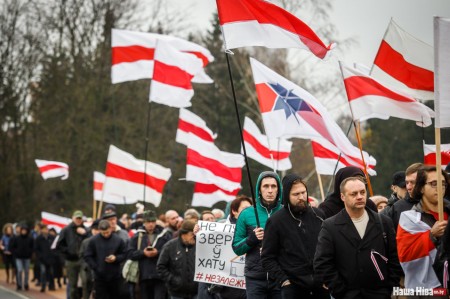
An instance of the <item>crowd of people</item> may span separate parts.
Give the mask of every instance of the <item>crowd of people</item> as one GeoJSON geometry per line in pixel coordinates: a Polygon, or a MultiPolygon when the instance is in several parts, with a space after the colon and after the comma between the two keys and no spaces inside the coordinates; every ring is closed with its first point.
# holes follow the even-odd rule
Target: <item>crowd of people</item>
{"type": "MultiPolygon", "coordinates": [[[[89,223],[81,210],[72,213],[72,222],[58,232],[39,222],[31,232],[25,224],[4,224],[0,245],[8,283],[15,283],[18,290],[28,290],[30,261],[34,257],[34,280],[43,292],[54,289],[67,279],[67,299],[150,298],[247,299],[274,298],[389,298],[393,295],[421,296],[417,290],[439,288],[446,291],[448,279],[447,254],[450,250],[450,228],[447,220],[450,212],[448,168],[441,172],[444,209],[443,218],[439,217],[438,172],[435,167],[414,163],[405,170],[393,173],[390,197],[368,195],[366,178],[363,171],[355,167],[344,167],[335,174],[334,191],[319,205],[309,196],[307,182],[297,174],[289,174],[281,178],[276,172],[267,171],[260,174],[255,187],[255,201],[241,194],[228,204],[226,212],[218,209],[201,211],[190,208],[181,215],[173,209],[159,215],[150,210],[138,210],[132,222],[126,214],[119,218],[114,205],[106,205],[101,218],[89,223]],[[194,281],[196,257],[196,236],[201,230],[197,220],[213,222],[218,221],[235,224],[232,248],[236,255],[245,256],[245,290],[194,281]]],[[[449,298],[443,292],[441,298],[449,298]]]]}

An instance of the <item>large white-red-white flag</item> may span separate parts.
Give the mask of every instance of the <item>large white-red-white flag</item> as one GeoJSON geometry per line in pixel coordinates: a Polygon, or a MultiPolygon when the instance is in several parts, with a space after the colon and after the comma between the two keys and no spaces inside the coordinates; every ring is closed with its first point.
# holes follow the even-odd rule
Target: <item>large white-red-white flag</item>
{"type": "MultiPolygon", "coordinates": [[[[333,175],[340,169],[349,166],[354,166],[364,170],[364,164],[362,160],[361,156],[357,157],[350,157],[344,154],[337,148],[329,142],[325,140],[321,139],[311,140],[312,149],[317,173],[324,175],[333,175]]],[[[376,175],[375,167],[376,161],[371,155],[368,161],[364,161],[366,164],[366,168],[369,175],[376,175]]]]}
{"type": "Polygon", "coordinates": [[[325,58],[334,45],[326,46],[313,30],[309,26],[292,14],[278,6],[263,0],[216,0],[219,19],[223,35],[225,49],[230,49],[249,46],[263,46],[269,48],[298,48],[308,50],[321,59],[325,58]]]}
{"type": "Polygon", "coordinates": [[[202,69],[202,61],[194,55],[182,52],[178,50],[165,41],[161,40],[157,42],[154,60],[153,77],[150,88],[150,101],[178,108],[187,107],[191,106],[191,102],[194,92],[191,81],[195,75],[202,69]]]}
{"type": "Polygon", "coordinates": [[[66,226],[71,223],[71,219],[69,218],[54,214],[47,212],[42,211],[41,214],[41,221],[42,223],[47,225],[49,228],[53,228],[58,232],[66,226]]]}
{"type": "Polygon", "coordinates": [[[244,144],[245,144],[247,156],[264,165],[272,169],[283,171],[293,168],[289,158],[292,146],[292,142],[282,138],[274,138],[270,139],[266,135],[262,134],[257,126],[249,117],[245,117],[243,129],[244,144]]]}
{"type": "Polygon", "coordinates": [[[436,115],[435,122],[435,128],[446,128],[450,127],[450,51],[450,18],[435,17],[434,18],[434,24],[435,64],[435,108],[436,115]]]}
{"type": "Polygon", "coordinates": [[[233,191],[241,188],[242,168],[245,165],[244,158],[241,154],[237,154],[221,151],[214,143],[203,140],[190,132],[187,150],[186,180],[207,184],[212,184],[228,191],[233,191]]]}
{"type": "MultiPolygon", "coordinates": [[[[436,165],[436,145],[432,144],[425,144],[424,142],[424,164],[429,165],[436,165]]],[[[440,145],[441,153],[441,164],[443,169],[445,169],[446,165],[450,162],[450,144],[442,144],[440,145]]]]}
{"type": "Polygon", "coordinates": [[[395,88],[408,94],[415,98],[425,100],[432,100],[434,97],[434,76],[433,72],[434,68],[433,49],[434,48],[405,31],[391,19],[388,27],[377,54],[375,58],[373,67],[371,72],[371,76],[390,86],[395,88]]]}
{"type": "Polygon", "coordinates": [[[229,202],[235,199],[240,189],[236,189],[232,191],[228,191],[221,188],[213,184],[209,184],[195,183],[194,187],[194,191],[191,205],[194,206],[212,207],[216,203],[222,201],[229,202]]]}
{"type": "MultiPolygon", "coordinates": [[[[142,79],[150,79],[153,75],[154,57],[156,44],[159,39],[167,42],[180,51],[193,54],[202,60],[203,67],[214,60],[209,50],[199,45],[177,37],[152,33],[148,33],[116,29],[112,29],[112,63],[111,76],[113,84],[118,83],[142,79]]],[[[213,83],[212,79],[202,70],[191,80],[196,83],[213,83]]]]}
{"type": "Polygon", "coordinates": [[[61,180],[65,180],[68,179],[69,175],[69,168],[68,164],[61,162],[36,159],[35,158],[35,162],[44,180],[46,180],[50,178],[54,178],[61,177],[61,180]]]}
{"type": "MultiPolygon", "coordinates": [[[[361,156],[360,150],[352,144],[346,135],[334,120],[323,105],[308,92],[302,88],[278,74],[253,58],[250,58],[257,95],[266,133],[269,138],[276,138],[280,137],[289,138],[293,137],[309,139],[324,139],[328,141],[348,156],[355,157],[361,156]]],[[[363,152],[365,159],[369,160],[369,155],[365,152],[363,152]]]]}
{"type": "Polygon", "coordinates": [[[422,221],[420,213],[414,210],[410,210],[401,213],[399,224],[397,230],[397,248],[399,260],[405,274],[405,287],[413,289],[417,287],[432,288],[438,287],[441,285],[432,266],[436,256],[437,251],[434,244],[430,238],[430,233],[431,227],[422,221]]]}
{"type": "Polygon", "coordinates": [[[348,99],[354,120],[362,121],[371,118],[376,118],[387,119],[392,116],[394,117],[416,121],[418,125],[428,126],[432,124],[431,118],[435,116],[433,110],[404,93],[392,89],[367,75],[340,62],[340,66],[348,99]]]}
{"type": "Polygon", "coordinates": [[[143,160],[137,159],[132,155],[110,144],[105,174],[106,178],[103,188],[104,198],[110,196],[123,199],[122,202],[111,202],[119,204],[131,204],[139,201],[143,201],[151,203],[158,207],[161,201],[163,191],[164,187],[171,175],[171,170],[158,164],[143,160]],[[145,201],[144,198],[144,187],[145,189],[145,201]]]}
{"type": "Polygon", "coordinates": [[[186,109],[181,108],[179,114],[179,119],[177,131],[176,136],[176,142],[183,144],[187,146],[188,142],[189,133],[191,133],[206,141],[210,142],[214,142],[216,136],[207,126],[205,121],[198,116],[192,112],[186,109]]]}

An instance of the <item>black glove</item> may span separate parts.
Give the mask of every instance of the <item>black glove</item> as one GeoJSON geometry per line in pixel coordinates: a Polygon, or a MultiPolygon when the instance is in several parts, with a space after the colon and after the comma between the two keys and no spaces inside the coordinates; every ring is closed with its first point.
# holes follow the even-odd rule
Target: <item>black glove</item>
{"type": "Polygon", "coordinates": [[[255,232],[253,230],[248,236],[246,240],[246,244],[251,247],[257,246],[260,241],[256,236],[255,232]]]}

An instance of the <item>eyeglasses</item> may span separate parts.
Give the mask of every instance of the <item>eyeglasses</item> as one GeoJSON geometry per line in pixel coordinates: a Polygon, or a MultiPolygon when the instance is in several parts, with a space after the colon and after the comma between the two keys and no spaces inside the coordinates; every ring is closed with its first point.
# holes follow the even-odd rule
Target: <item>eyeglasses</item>
{"type": "MultiPolygon", "coordinates": [[[[426,182],[426,185],[427,183],[430,187],[434,188],[437,188],[438,183],[435,179],[434,181],[426,182]]],[[[442,187],[446,188],[448,184],[446,181],[442,181],[442,187]]]]}

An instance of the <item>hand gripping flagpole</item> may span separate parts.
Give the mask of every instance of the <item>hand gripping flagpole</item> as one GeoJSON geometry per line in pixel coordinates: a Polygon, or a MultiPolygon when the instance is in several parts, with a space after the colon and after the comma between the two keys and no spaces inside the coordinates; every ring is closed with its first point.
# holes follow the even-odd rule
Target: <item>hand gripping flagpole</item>
{"type": "Polygon", "coordinates": [[[255,193],[253,187],[252,179],[251,178],[249,166],[243,134],[242,127],[239,114],[236,97],[234,85],[232,76],[230,63],[229,58],[229,54],[226,50],[225,54],[227,63],[231,86],[234,103],[237,120],[240,135],[242,148],[243,150],[245,161],[250,188],[251,194],[253,200],[253,204],[257,227],[260,227],[260,223],[257,210],[255,193]]]}

